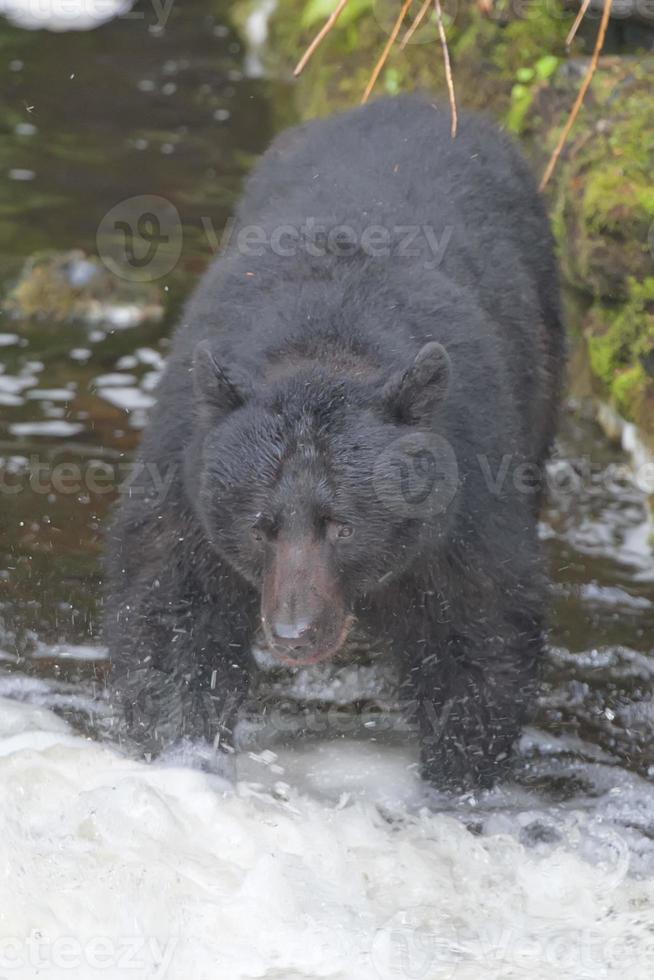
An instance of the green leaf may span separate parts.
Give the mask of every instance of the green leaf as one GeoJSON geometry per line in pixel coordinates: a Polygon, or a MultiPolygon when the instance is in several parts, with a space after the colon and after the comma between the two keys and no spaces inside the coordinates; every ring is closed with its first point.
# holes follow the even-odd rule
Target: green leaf
{"type": "Polygon", "coordinates": [[[545,55],[537,61],[535,67],[536,75],[539,80],[543,81],[551,77],[556,70],[559,64],[559,59],[553,55],[545,55]]]}
{"type": "Polygon", "coordinates": [[[389,68],[385,71],[384,78],[384,84],[386,91],[389,95],[397,95],[401,88],[400,79],[400,72],[395,68],[389,68]]]}
{"type": "Polygon", "coordinates": [[[511,94],[512,100],[517,101],[521,100],[527,97],[531,97],[531,93],[529,88],[524,85],[520,84],[516,84],[512,87],[511,94]]]}
{"type": "Polygon", "coordinates": [[[374,5],[374,0],[350,0],[338,21],[339,25],[346,25],[352,23],[365,13],[371,10],[374,5]]]}
{"type": "Polygon", "coordinates": [[[532,68],[527,68],[523,67],[518,69],[516,73],[516,76],[519,82],[524,83],[531,82],[533,79],[536,71],[532,68]]]}
{"type": "Polygon", "coordinates": [[[534,94],[534,88],[517,83],[513,86],[511,93],[511,105],[506,117],[506,123],[509,130],[518,136],[523,131],[528,113],[533,102],[534,94]]]}
{"type": "Polygon", "coordinates": [[[335,0],[309,0],[303,10],[301,20],[301,26],[304,28],[309,28],[319,21],[324,20],[332,13],[336,6],[335,0]]]}
{"type": "MultiPolygon", "coordinates": [[[[301,21],[302,28],[307,29],[312,27],[319,22],[325,21],[336,8],[338,0],[308,0],[303,10],[301,21]]],[[[338,26],[345,26],[352,23],[373,6],[374,0],[350,0],[338,19],[338,26]]]]}

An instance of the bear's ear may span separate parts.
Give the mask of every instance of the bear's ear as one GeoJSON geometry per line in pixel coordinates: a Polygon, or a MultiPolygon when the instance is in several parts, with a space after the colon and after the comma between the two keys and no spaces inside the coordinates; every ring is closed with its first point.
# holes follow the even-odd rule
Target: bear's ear
{"type": "Polygon", "coordinates": [[[244,404],[250,393],[250,387],[247,380],[238,376],[233,372],[227,372],[217,361],[209,341],[201,341],[195,349],[192,368],[194,390],[197,403],[213,415],[223,416],[244,404]]]}
{"type": "Polygon", "coordinates": [[[395,419],[409,424],[429,421],[436,407],[444,401],[447,395],[451,372],[450,359],[444,347],[439,342],[429,342],[422,347],[409,367],[395,373],[385,384],[382,391],[382,398],[385,410],[395,419]]]}

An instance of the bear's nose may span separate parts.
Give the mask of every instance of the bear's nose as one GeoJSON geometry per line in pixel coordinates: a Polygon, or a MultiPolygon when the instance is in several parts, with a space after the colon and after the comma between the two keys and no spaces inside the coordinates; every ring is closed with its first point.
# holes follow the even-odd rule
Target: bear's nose
{"type": "Polygon", "coordinates": [[[294,646],[305,645],[311,641],[314,635],[314,630],[311,621],[305,618],[293,619],[280,619],[274,619],[271,625],[274,640],[278,641],[282,644],[289,646],[294,646]]]}

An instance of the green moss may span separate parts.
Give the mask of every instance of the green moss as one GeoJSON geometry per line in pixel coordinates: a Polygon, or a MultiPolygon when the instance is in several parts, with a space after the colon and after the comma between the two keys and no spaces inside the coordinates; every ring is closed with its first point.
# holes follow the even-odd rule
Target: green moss
{"type": "Polygon", "coordinates": [[[580,213],[588,232],[598,234],[619,232],[625,220],[630,218],[635,200],[634,189],[625,178],[624,168],[614,163],[607,168],[598,170],[588,175],[580,213]]]}
{"type": "Polygon", "coordinates": [[[644,392],[647,380],[645,373],[641,365],[635,366],[619,373],[615,376],[612,386],[612,393],[615,406],[622,415],[628,418],[632,418],[637,414],[638,408],[644,392]]]}
{"type": "MultiPolygon", "coordinates": [[[[614,330],[612,324],[604,333],[596,334],[591,333],[588,339],[588,345],[591,368],[596,377],[602,380],[606,386],[610,387],[616,368],[620,361],[623,347],[621,338],[618,332],[614,330]]],[[[591,322],[595,323],[597,319],[597,310],[591,322]]]]}
{"type": "Polygon", "coordinates": [[[511,103],[506,118],[507,126],[510,131],[518,135],[524,130],[528,114],[532,106],[534,99],[534,91],[532,86],[528,86],[519,82],[511,89],[511,103]]]}
{"type": "MultiPolygon", "coordinates": [[[[334,0],[309,0],[303,6],[300,24],[303,29],[309,29],[322,22],[332,13],[336,5],[334,0]]],[[[370,12],[373,6],[373,0],[350,0],[339,18],[339,27],[343,28],[356,21],[364,14],[370,12]]]]}
{"type": "Polygon", "coordinates": [[[654,218],[654,187],[639,187],[636,188],[636,192],[638,203],[648,215],[654,218]]]}
{"type": "MultiPolygon", "coordinates": [[[[629,300],[629,277],[641,280],[651,274],[654,264],[648,240],[654,215],[654,192],[651,175],[654,171],[654,131],[651,108],[651,93],[654,86],[654,57],[637,60],[625,59],[611,63],[597,75],[583,111],[576,125],[555,178],[553,205],[553,223],[565,276],[577,288],[608,301],[629,300]]],[[[543,142],[547,151],[558,135],[559,124],[565,113],[562,95],[569,92],[567,102],[578,82],[557,84],[559,89],[548,95],[554,100],[549,123],[543,142]]]]}
{"type": "Polygon", "coordinates": [[[571,24],[571,15],[565,13],[563,3],[554,2],[550,4],[536,4],[529,8],[524,17],[512,19],[506,25],[494,49],[493,60],[502,75],[514,78],[520,70],[540,65],[541,82],[550,77],[558,63],[558,58],[565,55],[565,40],[571,24]]]}
{"type": "Polygon", "coordinates": [[[646,432],[654,432],[654,417],[649,410],[650,400],[654,398],[654,277],[649,277],[642,281],[629,279],[629,294],[626,302],[615,308],[608,308],[600,302],[595,305],[587,318],[586,332],[591,369],[602,384],[605,392],[616,408],[627,418],[638,422],[646,432]]]}
{"type": "Polygon", "coordinates": [[[450,50],[454,61],[459,62],[474,55],[475,51],[488,50],[498,29],[496,24],[486,18],[475,18],[462,28],[458,28],[455,34],[449,41],[450,50]]]}

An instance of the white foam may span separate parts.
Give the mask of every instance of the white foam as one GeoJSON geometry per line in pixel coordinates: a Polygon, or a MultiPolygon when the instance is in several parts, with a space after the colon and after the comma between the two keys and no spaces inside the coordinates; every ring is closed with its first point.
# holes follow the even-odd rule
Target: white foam
{"type": "Polygon", "coordinates": [[[135,387],[125,386],[119,387],[118,385],[102,388],[98,388],[98,393],[103,399],[117,407],[129,412],[134,411],[148,409],[154,404],[155,400],[153,396],[147,394],[140,389],[135,387]]]}
{"type": "Polygon", "coordinates": [[[247,43],[247,50],[245,62],[245,69],[248,77],[257,78],[266,74],[262,59],[263,51],[268,37],[270,20],[277,7],[277,0],[261,0],[252,6],[244,26],[244,32],[247,43]]]}
{"type": "Polygon", "coordinates": [[[46,389],[34,388],[26,393],[29,400],[59,401],[63,401],[67,402],[72,400],[75,396],[75,390],[66,388],[54,389],[46,389]]]}
{"type": "MultiPolygon", "coordinates": [[[[0,391],[12,394],[17,394],[34,385],[37,384],[37,378],[30,376],[16,377],[0,374],[0,391]]],[[[0,371],[4,369],[0,367],[0,371]]]]}
{"type": "Polygon", "coordinates": [[[24,399],[16,395],[5,393],[0,389],[0,405],[11,407],[16,407],[24,404],[24,399]]]}
{"type": "Polygon", "coordinates": [[[97,388],[118,387],[137,384],[137,380],[136,376],[119,372],[112,373],[101,375],[93,379],[92,387],[97,388]]]}
{"type": "Polygon", "coordinates": [[[60,660],[61,659],[96,662],[107,658],[107,648],[88,644],[77,644],[63,643],[51,645],[38,642],[31,655],[35,660],[44,658],[60,660]]]}
{"type": "Polygon", "coordinates": [[[9,431],[16,436],[37,436],[64,437],[71,436],[79,433],[84,430],[84,426],[78,423],[74,423],[62,420],[50,420],[50,421],[15,423],[9,426],[9,431]]]}
{"type": "Polygon", "coordinates": [[[497,831],[475,836],[450,814],[416,811],[401,797],[415,795],[417,782],[400,755],[375,769],[363,749],[314,756],[306,747],[293,774],[286,759],[271,752],[247,757],[248,779],[235,787],[193,770],[138,764],[105,747],[72,735],[50,711],[6,700],[0,703],[0,867],[0,951],[2,974],[26,980],[33,977],[123,980],[127,976],[184,980],[318,980],[447,980],[527,980],[621,978],[648,980],[654,967],[654,887],[651,879],[629,877],[629,851],[616,839],[598,855],[579,843],[587,838],[577,819],[577,836],[562,827],[559,844],[526,847],[497,818],[497,831]],[[392,816],[374,799],[380,785],[398,791],[392,816]],[[283,770],[273,793],[251,780],[258,773],[270,775],[274,766],[283,770]],[[318,787],[306,783],[302,792],[289,786],[300,771],[319,774],[318,787]],[[351,774],[360,770],[369,790],[362,793],[351,774]],[[351,779],[343,793],[344,771],[351,779]]]}
{"type": "Polygon", "coordinates": [[[52,31],[85,30],[99,25],[121,14],[128,12],[132,5],[132,0],[0,0],[0,12],[18,26],[30,29],[39,29],[44,28],[52,31]]]}

